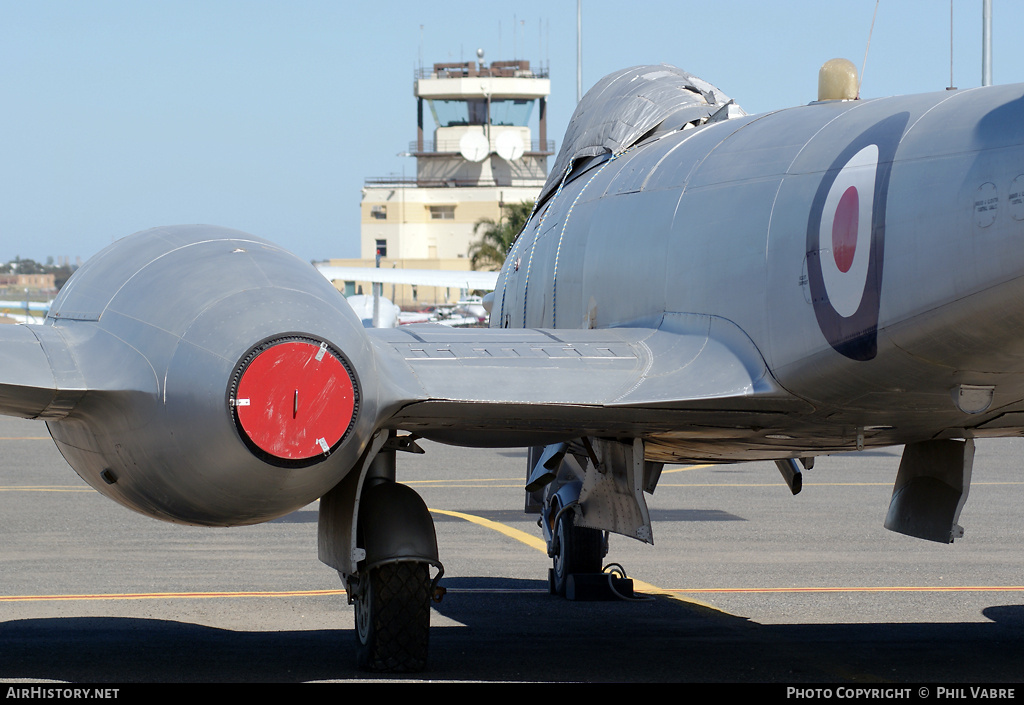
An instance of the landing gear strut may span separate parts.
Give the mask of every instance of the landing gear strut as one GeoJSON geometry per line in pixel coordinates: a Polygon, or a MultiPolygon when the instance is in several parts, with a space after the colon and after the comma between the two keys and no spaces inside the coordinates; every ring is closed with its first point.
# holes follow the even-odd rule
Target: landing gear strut
{"type": "MultiPolygon", "coordinates": [[[[549,589],[552,594],[565,595],[569,600],[590,599],[605,599],[594,586],[603,585],[602,562],[608,551],[608,531],[653,543],[649,514],[642,493],[654,491],[663,465],[645,460],[644,441],[639,438],[628,440],[583,437],[576,441],[531,448],[527,457],[526,510],[540,512],[539,520],[553,565],[549,572],[549,589]]],[[[613,586],[611,592],[620,593],[620,588],[613,586]]]]}
{"type": "Polygon", "coordinates": [[[374,671],[409,672],[422,670],[427,662],[430,606],[436,580],[430,580],[429,565],[440,567],[433,523],[423,500],[411,488],[389,480],[376,478],[371,486],[363,488],[358,521],[358,544],[365,552],[365,559],[358,564],[358,574],[349,578],[355,610],[358,666],[374,671]]]}
{"type": "Polygon", "coordinates": [[[430,606],[444,591],[436,586],[444,571],[439,559],[434,525],[426,505],[414,490],[395,481],[395,450],[408,450],[415,445],[392,435],[386,440],[378,437],[367,450],[359,473],[352,473],[321,498],[318,534],[320,560],[337,570],[346,586],[349,602],[355,609],[355,632],[358,666],[366,670],[393,672],[414,672],[425,668],[428,653],[430,606]],[[430,576],[432,566],[437,571],[434,577],[430,576]]]}

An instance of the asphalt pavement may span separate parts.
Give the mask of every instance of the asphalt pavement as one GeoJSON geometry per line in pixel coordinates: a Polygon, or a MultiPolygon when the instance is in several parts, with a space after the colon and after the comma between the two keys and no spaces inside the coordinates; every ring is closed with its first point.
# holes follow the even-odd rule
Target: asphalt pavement
{"type": "MultiPolygon", "coordinates": [[[[936,683],[1024,681],[1024,582],[1021,545],[1024,538],[1024,439],[979,440],[971,491],[961,519],[967,535],[950,546],[895,535],[881,527],[899,460],[899,448],[819,458],[798,496],[791,496],[772,463],[667,468],[656,493],[648,498],[656,543],[651,546],[613,535],[608,559],[637,581],[640,600],[574,603],[547,595],[547,556],[534,545],[540,536],[535,517],[522,513],[525,452],[518,450],[475,450],[424,443],[425,456],[399,456],[399,478],[420,492],[434,513],[448,594],[433,612],[429,669],[412,680],[501,681],[881,682],[936,683]]],[[[40,422],[0,418],[0,679],[7,681],[171,682],[340,681],[375,679],[354,669],[353,617],[336,574],[316,559],[316,505],[253,528],[213,529],[170,525],[132,513],[90,490],[64,462],[40,422]]]]}

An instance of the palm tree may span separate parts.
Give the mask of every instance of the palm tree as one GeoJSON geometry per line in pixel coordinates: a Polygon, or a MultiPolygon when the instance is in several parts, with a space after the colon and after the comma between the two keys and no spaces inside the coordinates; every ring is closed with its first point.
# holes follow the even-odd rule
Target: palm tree
{"type": "Polygon", "coordinates": [[[502,218],[497,222],[487,218],[479,220],[474,226],[474,234],[481,236],[478,241],[470,245],[469,252],[472,270],[485,269],[491,271],[500,269],[513,242],[525,225],[533,210],[534,203],[525,201],[517,204],[501,204],[502,218]]]}

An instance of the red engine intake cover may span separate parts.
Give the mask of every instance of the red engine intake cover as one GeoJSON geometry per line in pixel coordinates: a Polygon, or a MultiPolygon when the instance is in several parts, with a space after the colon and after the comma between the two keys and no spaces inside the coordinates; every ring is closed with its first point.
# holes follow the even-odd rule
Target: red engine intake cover
{"type": "Polygon", "coordinates": [[[273,459],[297,462],[308,461],[326,455],[341,442],[354,421],[358,402],[357,385],[348,365],[324,343],[312,340],[290,338],[261,345],[241,363],[232,397],[237,425],[249,444],[273,459]]]}

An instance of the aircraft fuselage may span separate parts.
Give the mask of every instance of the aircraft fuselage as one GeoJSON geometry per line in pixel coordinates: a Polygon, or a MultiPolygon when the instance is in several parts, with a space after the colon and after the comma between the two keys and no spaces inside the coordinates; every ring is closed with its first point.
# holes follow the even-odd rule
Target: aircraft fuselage
{"type": "Polygon", "coordinates": [[[566,179],[559,193],[541,205],[509,254],[494,296],[492,327],[562,328],[631,326],[666,313],[694,313],[727,319],[749,336],[780,386],[815,407],[803,425],[822,445],[848,449],[860,433],[870,443],[899,443],[933,437],[953,428],[973,428],[977,436],[1024,424],[1012,415],[1024,397],[1024,279],[1024,87],[1018,85],[862,101],[825,102],[678,131],[641,143],[612,158],[597,159],[566,179]],[[956,406],[953,399],[959,386],[993,388],[991,402],[982,414],[967,414],[956,406]]]}

